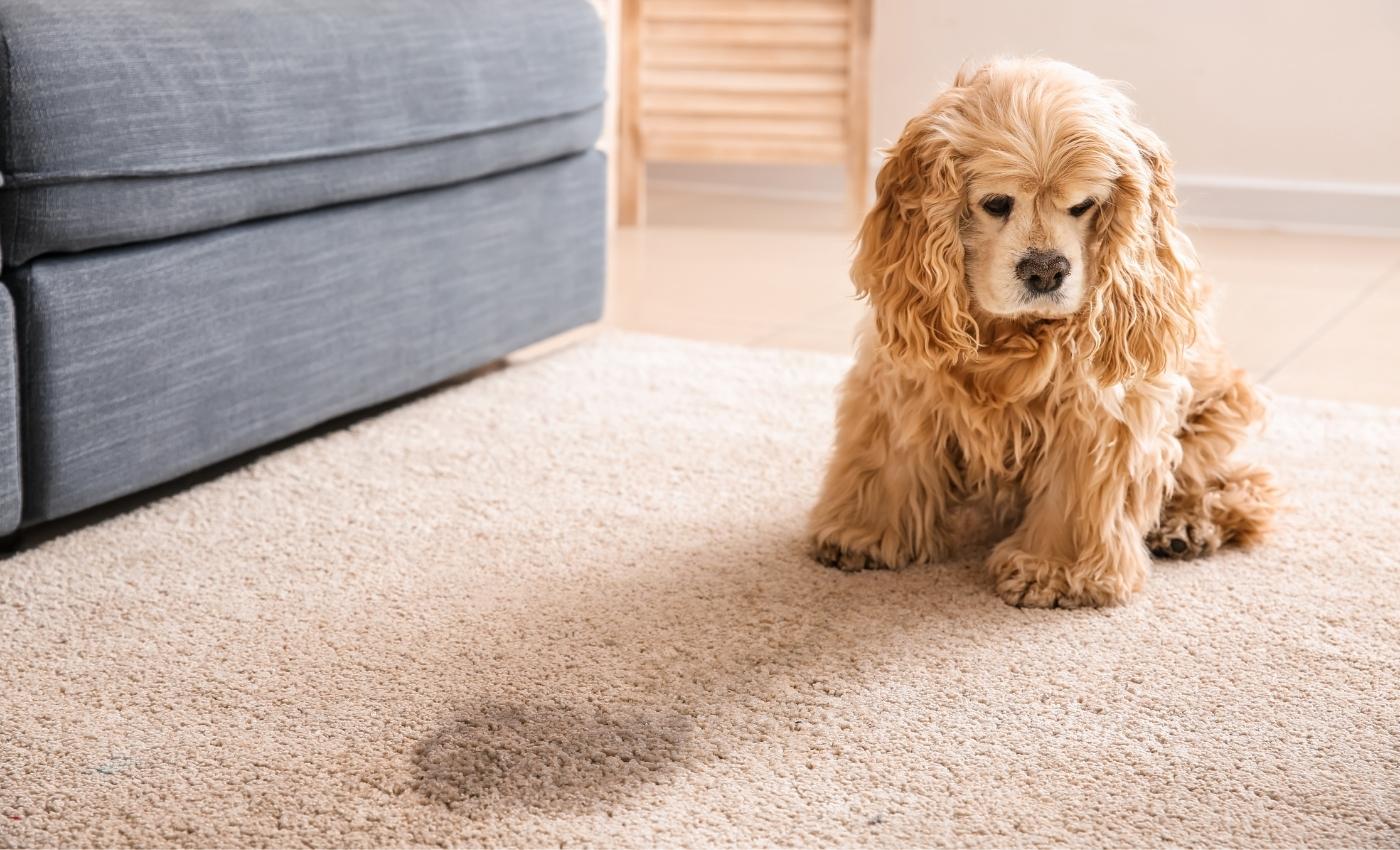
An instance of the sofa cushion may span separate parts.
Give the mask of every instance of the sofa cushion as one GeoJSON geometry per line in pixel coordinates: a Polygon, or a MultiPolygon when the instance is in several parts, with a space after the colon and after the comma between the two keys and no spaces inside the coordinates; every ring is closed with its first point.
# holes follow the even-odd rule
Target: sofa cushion
{"type": "Polygon", "coordinates": [[[0,162],[7,199],[0,222],[13,265],[47,253],[172,235],[252,217],[452,182],[525,164],[512,138],[537,134],[533,162],[580,150],[593,142],[579,127],[594,127],[603,92],[603,37],[597,15],[587,0],[257,0],[0,0],[0,162]],[[210,174],[279,169],[261,184],[266,203],[251,206],[239,181],[258,181],[258,175],[237,174],[206,197],[210,174]],[[385,152],[417,150],[419,168],[404,168],[385,152]],[[442,143],[453,155],[422,157],[424,147],[442,143]],[[370,189],[347,174],[379,171],[370,189]]]}
{"type": "Polygon", "coordinates": [[[4,235],[3,254],[7,265],[16,266],[48,253],[79,251],[186,234],[260,218],[450,184],[583,151],[595,144],[603,120],[600,106],[589,110],[437,142],[368,153],[186,175],[96,179],[79,182],[15,187],[0,191],[0,230],[4,235]]]}
{"type": "Polygon", "coordinates": [[[254,222],[166,241],[45,258],[9,272],[22,332],[25,522],[49,520],[167,480],[351,411],[418,389],[600,316],[603,295],[604,161],[599,152],[586,153],[462,184],[254,222]]]}

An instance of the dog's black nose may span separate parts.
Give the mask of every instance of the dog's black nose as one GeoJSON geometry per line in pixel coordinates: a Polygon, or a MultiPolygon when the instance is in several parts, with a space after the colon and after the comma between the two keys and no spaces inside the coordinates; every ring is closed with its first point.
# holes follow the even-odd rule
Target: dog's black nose
{"type": "Polygon", "coordinates": [[[1059,289],[1071,268],[1070,263],[1064,255],[1058,252],[1033,249],[1026,252],[1016,266],[1015,271],[1017,277],[1032,291],[1039,294],[1049,293],[1059,289]]]}

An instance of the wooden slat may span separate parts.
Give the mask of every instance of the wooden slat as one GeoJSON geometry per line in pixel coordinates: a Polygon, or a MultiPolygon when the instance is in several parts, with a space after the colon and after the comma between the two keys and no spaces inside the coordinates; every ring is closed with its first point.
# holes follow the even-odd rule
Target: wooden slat
{"type": "Polygon", "coordinates": [[[654,45],[661,46],[677,44],[706,45],[748,45],[773,48],[791,46],[824,46],[845,48],[847,41],[848,30],[846,24],[800,24],[766,23],[744,24],[669,22],[647,22],[643,27],[643,41],[649,46],[654,45]]]}
{"type": "Polygon", "coordinates": [[[837,47],[807,46],[776,48],[735,45],[690,45],[678,44],[643,52],[643,64],[650,69],[722,69],[765,71],[780,70],[806,70],[844,72],[847,66],[847,50],[837,47]]]}
{"type": "Polygon", "coordinates": [[[705,21],[747,23],[767,22],[778,23],[835,23],[844,25],[848,18],[848,8],[845,3],[820,0],[643,0],[643,19],[649,21],[705,21]]]}
{"type": "Polygon", "coordinates": [[[842,161],[846,148],[839,142],[791,140],[767,140],[742,137],[727,138],[721,137],[703,139],[649,135],[644,138],[644,156],[648,160],[719,162],[826,163],[842,161]]]}
{"type": "Polygon", "coordinates": [[[825,94],[843,95],[846,90],[846,76],[842,73],[820,72],[794,72],[790,73],[768,72],[660,70],[643,68],[641,79],[643,92],[664,91],[743,92],[825,94]]]}
{"type": "Polygon", "coordinates": [[[842,161],[844,149],[840,144],[826,141],[804,142],[797,140],[764,140],[741,137],[696,139],[679,137],[656,136],[646,139],[646,155],[648,160],[704,162],[759,162],[785,164],[838,163],[842,161]]]}
{"type": "Polygon", "coordinates": [[[662,114],[732,116],[773,115],[839,119],[844,115],[845,101],[841,95],[684,92],[655,91],[642,93],[641,108],[644,115],[662,114]]]}
{"type": "Polygon", "coordinates": [[[686,116],[648,115],[643,117],[642,126],[644,136],[689,137],[698,138],[712,136],[742,137],[759,139],[780,138],[793,138],[817,141],[832,141],[844,144],[846,125],[841,119],[817,119],[764,117],[686,116]]]}

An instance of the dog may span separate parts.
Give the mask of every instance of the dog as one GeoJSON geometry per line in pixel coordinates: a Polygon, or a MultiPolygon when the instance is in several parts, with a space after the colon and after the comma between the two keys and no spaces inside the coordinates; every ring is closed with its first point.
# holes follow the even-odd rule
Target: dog
{"type": "Polygon", "coordinates": [[[1144,586],[1153,554],[1173,559],[1205,556],[1228,544],[1251,545],[1268,531],[1280,497],[1269,470],[1235,458],[1235,451],[1265,414],[1263,402],[1243,371],[1232,366],[1210,323],[1207,283],[1198,275],[1192,245],[1176,223],[1172,162],[1162,140],[1136,120],[1132,104],[1117,87],[1071,65],[1039,58],[999,60],[959,74],[953,85],[907,125],[876,176],[877,200],[861,225],[851,278],[870,308],[839,403],[835,446],[809,526],[814,558],[840,569],[897,568],[946,558],[962,541],[954,516],[973,509],[1004,533],[985,560],[998,595],[1013,606],[1072,607],[1121,604],[1144,586]]]}

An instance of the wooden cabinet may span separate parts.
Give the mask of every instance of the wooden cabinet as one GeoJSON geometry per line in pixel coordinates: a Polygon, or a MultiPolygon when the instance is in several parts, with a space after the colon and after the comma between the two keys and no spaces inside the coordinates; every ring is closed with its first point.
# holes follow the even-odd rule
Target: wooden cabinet
{"type": "Polygon", "coordinates": [[[617,166],[619,223],[626,225],[644,222],[645,168],[648,161],[791,164],[834,163],[846,166],[848,200],[854,217],[864,212],[869,177],[868,56],[870,33],[870,0],[621,0],[617,166]]]}

